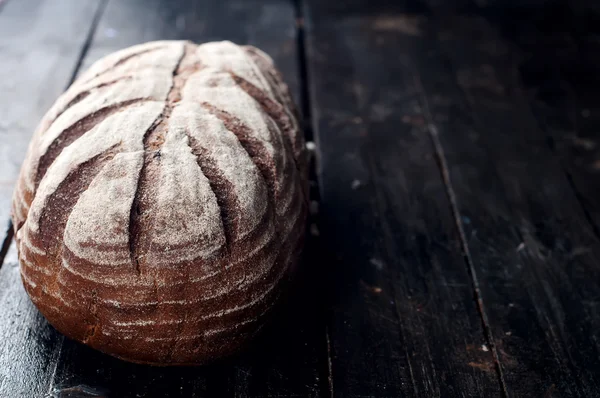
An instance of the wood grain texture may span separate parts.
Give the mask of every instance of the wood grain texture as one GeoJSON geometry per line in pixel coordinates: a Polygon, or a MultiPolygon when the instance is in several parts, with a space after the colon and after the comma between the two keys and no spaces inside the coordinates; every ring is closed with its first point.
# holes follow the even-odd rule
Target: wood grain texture
{"type": "Polygon", "coordinates": [[[3,266],[0,271],[0,396],[24,398],[31,397],[43,397],[48,391],[48,382],[52,377],[56,367],[60,347],[62,343],[63,337],[51,327],[30,301],[20,280],[16,246],[13,244],[8,252],[3,266]]]}
{"type": "Polygon", "coordinates": [[[447,161],[448,171],[468,249],[479,281],[482,300],[503,374],[507,396],[598,396],[599,347],[594,336],[600,321],[595,303],[599,287],[598,263],[600,252],[598,239],[557,159],[547,145],[547,138],[540,130],[520,87],[518,67],[521,55],[482,17],[460,16],[451,18],[424,19],[420,25],[424,38],[416,38],[422,48],[412,54],[431,113],[427,121],[436,129],[447,161]]]}
{"type": "Polygon", "coordinates": [[[594,6],[589,2],[579,2],[580,9],[572,10],[563,2],[537,16],[516,16],[522,19],[529,18],[533,23],[520,23],[517,30],[509,30],[503,19],[493,19],[492,23],[512,46],[511,49],[520,55],[518,66],[524,92],[529,100],[540,129],[546,134],[549,146],[560,158],[561,164],[587,215],[595,226],[597,235],[600,224],[600,205],[599,201],[600,183],[597,177],[600,170],[600,133],[597,127],[600,120],[600,105],[597,93],[600,86],[600,78],[597,72],[599,43],[599,36],[594,24],[598,14],[587,8],[594,6]]]}
{"type": "Polygon", "coordinates": [[[102,1],[96,0],[82,2],[75,0],[60,0],[53,2],[37,0],[24,1],[8,1],[0,6],[0,47],[2,51],[2,61],[0,65],[0,96],[2,103],[0,110],[0,137],[2,144],[0,156],[0,238],[3,242],[9,221],[10,199],[27,146],[36,124],[55,99],[65,88],[71,77],[92,22],[102,1]]]}
{"type": "MultiPolygon", "coordinates": [[[[325,224],[312,248],[296,292],[292,301],[249,352],[210,367],[166,369],[127,364],[63,338],[39,315],[22,289],[14,247],[0,270],[0,396],[96,397],[101,396],[348,396],[360,395],[388,397],[426,395],[459,396],[500,396],[501,390],[491,351],[497,352],[508,396],[597,396],[598,392],[597,299],[597,191],[595,164],[597,156],[596,56],[593,17],[565,28],[562,23],[572,16],[568,7],[556,11],[562,22],[513,8],[509,12],[494,0],[483,18],[431,18],[419,14],[442,2],[431,0],[415,3],[352,0],[347,2],[312,2],[320,7],[306,19],[311,55],[311,73],[321,159],[325,204],[320,207],[325,224]],[[475,297],[465,263],[459,268],[461,250],[446,189],[455,193],[457,215],[465,234],[464,248],[468,248],[493,342],[489,344],[472,308],[475,297]],[[322,296],[324,288],[332,293],[334,320],[328,322],[332,380],[328,380],[322,296]],[[450,185],[440,188],[439,154],[445,157],[450,185]],[[315,23],[314,17],[341,12],[341,23],[328,16],[315,23]],[[437,134],[441,152],[428,142],[433,130],[437,134]],[[322,271],[333,268],[323,286],[322,271]],[[390,76],[388,64],[399,70],[390,76]]],[[[228,40],[253,43],[275,56],[296,96],[298,92],[293,8],[286,2],[207,2],[111,0],[84,63],[85,67],[110,52],[145,41],[161,39],[228,40]]],[[[0,2],[0,31],[7,27],[4,11],[23,22],[19,35],[24,41],[26,27],[46,25],[46,31],[66,31],[75,25],[57,25],[9,1],[0,2]]],[[[18,106],[31,105],[30,94],[37,91],[43,103],[36,118],[20,120],[34,124],[64,86],[50,79],[54,94],[28,89],[18,106]]],[[[3,67],[16,76],[25,76],[16,63],[25,52],[3,67]]],[[[84,41],[85,32],[60,39],[67,43],[84,41]]],[[[46,54],[32,43],[26,57],[46,54]]],[[[23,153],[33,127],[26,127],[27,138],[18,138],[23,153]]],[[[31,67],[57,56],[55,52],[30,63],[31,67]]],[[[20,40],[8,40],[0,51],[11,47],[20,40]]],[[[46,3],[27,0],[26,4],[47,7],[46,3]]],[[[65,55],[81,50],[60,47],[65,55]]],[[[81,2],[73,11],[88,7],[89,2],[81,2]]],[[[0,86],[11,85],[10,79],[3,79],[0,86]]]]}
{"type": "Polygon", "coordinates": [[[462,396],[466,392],[473,396],[500,396],[501,388],[493,357],[488,345],[474,296],[473,285],[461,252],[460,241],[426,122],[425,107],[420,95],[409,55],[416,50],[413,37],[420,34],[417,18],[392,9],[363,7],[364,12],[332,12],[314,0],[307,9],[308,58],[315,119],[315,135],[320,156],[322,238],[333,252],[330,279],[333,307],[329,324],[333,396],[337,397],[462,396]]]}

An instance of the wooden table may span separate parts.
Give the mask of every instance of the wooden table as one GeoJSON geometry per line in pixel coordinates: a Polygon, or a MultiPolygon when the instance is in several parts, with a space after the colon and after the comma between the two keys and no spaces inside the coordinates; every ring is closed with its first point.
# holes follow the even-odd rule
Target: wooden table
{"type": "Polygon", "coordinates": [[[2,239],[0,278],[0,397],[389,397],[596,397],[600,396],[600,151],[600,35],[597,15],[582,2],[553,2],[544,9],[517,2],[459,1],[452,8],[438,0],[395,2],[377,0],[324,2],[319,0],[0,0],[0,220],[2,239]],[[256,45],[271,54],[285,75],[303,112],[307,139],[316,142],[316,164],[312,189],[314,214],[303,269],[290,299],[264,334],[247,352],[211,366],[191,368],[155,368],[125,363],[63,338],[47,323],[30,302],[20,282],[17,257],[9,227],[10,196],[32,130],[53,101],[83,69],[99,57],[129,45],[157,39],[188,39],[198,42],[224,39],[256,45]]]}

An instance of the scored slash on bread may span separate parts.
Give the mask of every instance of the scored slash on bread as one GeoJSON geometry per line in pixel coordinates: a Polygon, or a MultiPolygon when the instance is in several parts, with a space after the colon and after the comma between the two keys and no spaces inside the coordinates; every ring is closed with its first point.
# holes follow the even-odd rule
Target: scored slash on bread
{"type": "Polygon", "coordinates": [[[302,247],[307,211],[307,169],[304,143],[291,96],[269,57],[255,47],[219,42],[197,45],[183,40],[146,43],[114,53],[97,62],[62,95],[44,117],[34,135],[13,198],[13,220],[19,252],[22,279],[30,297],[47,319],[63,334],[105,352],[130,361],[157,364],[200,364],[238,350],[259,331],[290,277],[302,247]]]}

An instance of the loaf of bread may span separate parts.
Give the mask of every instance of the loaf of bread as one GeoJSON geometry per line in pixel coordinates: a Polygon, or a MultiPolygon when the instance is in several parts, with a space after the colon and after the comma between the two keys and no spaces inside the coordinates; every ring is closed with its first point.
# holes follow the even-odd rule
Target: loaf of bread
{"type": "Polygon", "coordinates": [[[271,59],[257,48],[218,41],[201,45],[180,41],[150,42],[120,51],[98,61],[63,94],[43,118],[31,142],[13,198],[13,218],[24,286],[35,305],[54,327],[67,336],[116,357],[135,362],[166,365],[199,364],[236,352],[261,329],[290,279],[302,247],[307,212],[305,147],[292,99],[271,59]]]}

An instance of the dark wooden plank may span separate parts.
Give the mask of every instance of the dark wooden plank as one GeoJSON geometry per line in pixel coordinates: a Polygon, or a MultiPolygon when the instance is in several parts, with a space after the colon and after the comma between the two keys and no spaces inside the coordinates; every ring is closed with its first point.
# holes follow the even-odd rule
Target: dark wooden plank
{"type": "MultiPolygon", "coordinates": [[[[65,394],[73,390],[90,394],[104,394],[118,397],[151,396],[169,397],[210,396],[262,397],[271,396],[320,396],[326,380],[325,331],[317,294],[306,294],[316,285],[310,281],[317,277],[315,266],[305,269],[290,302],[281,309],[281,314],[250,350],[236,357],[214,365],[194,368],[160,368],[129,364],[94,351],[67,339],[61,349],[52,387],[54,395],[65,394]]],[[[294,8],[292,3],[278,0],[236,2],[140,0],[118,1],[110,0],[83,64],[87,66],[96,59],[121,48],[146,41],[168,39],[187,39],[198,42],[227,39],[242,44],[253,44],[272,55],[297,96],[299,92],[294,8]]],[[[314,263],[309,258],[304,264],[314,263]]]]}
{"type": "MultiPolygon", "coordinates": [[[[4,240],[8,225],[10,202],[13,186],[31,134],[41,116],[67,84],[77,63],[88,32],[101,1],[58,0],[50,2],[38,0],[8,1],[0,5],[0,137],[1,144],[0,166],[0,239],[4,240]]],[[[43,396],[47,391],[49,378],[54,370],[54,363],[60,338],[47,324],[30,303],[22,287],[16,263],[14,247],[5,260],[11,265],[0,269],[0,397],[22,397],[43,396]]],[[[4,254],[3,249],[0,255],[0,262],[4,254]]]]}
{"type": "Polygon", "coordinates": [[[333,252],[329,283],[332,290],[333,311],[329,329],[333,395],[337,397],[375,396],[380,397],[416,396],[501,396],[501,386],[474,297],[473,285],[461,252],[459,237],[426,123],[414,72],[405,66],[412,61],[407,54],[413,51],[414,36],[420,34],[417,18],[392,8],[363,6],[362,11],[335,9],[314,0],[307,10],[308,55],[317,145],[320,157],[322,240],[333,252]]]}
{"type": "Polygon", "coordinates": [[[520,76],[540,127],[548,135],[548,143],[552,150],[559,155],[563,168],[575,190],[581,203],[599,234],[600,222],[600,144],[600,101],[597,94],[600,89],[600,75],[596,72],[599,63],[600,35],[593,25],[596,21],[586,13],[565,12],[561,13],[555,12],[531,23],[520,23],[517,30],[509,31],[501,19],[493,22],[521,52],[525,54],[519,66],[520,76]]]}
{"type": "Polygon", "coordinates": [[[31,134],[44,113],[69,82],[101,0],[82,1],[74,0],[60,0],[51,2],[39,0],[7,1],[0,5],[0,103],[0,139],[2,143],[0,155],[0,242],[4,240],[8,225],[12,192],[31,134]]]}
{"type": "Polygon", "coordinates": [[[13,244],[7,255],[5,264],[0,270],[0,397],[43,397],[48,391],[50,379],[54,371],[59,348],[62,338],[45,320],[31,303],[21,283],[15,245],[13,244]]]}
{"type": "Polygon", "coordinates": [[[517,68],[522,55],[500,36],[485,19],[477,17],[440,17],[420,26],[427,37],[420,40],[420,50],[410,54],[420,75],[420,81],[431,112],[427,121],[438,134],[445,158],[469,257],[478,276],[484,311],[488,318],[494,346],[500,361],[508,396],[599,396],[600,355],[597,332],[600,322],[597,300],[600,289],[600,244],[558,161],[548,147],[546,136],[538,127],[520,87],[517,68]]]}

